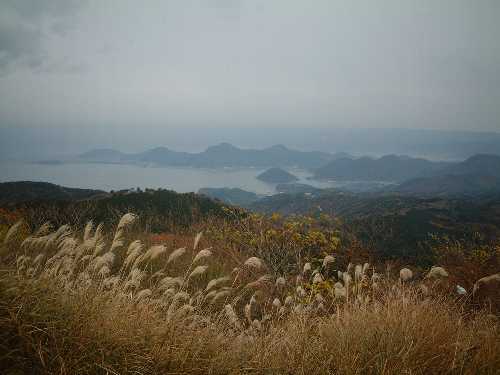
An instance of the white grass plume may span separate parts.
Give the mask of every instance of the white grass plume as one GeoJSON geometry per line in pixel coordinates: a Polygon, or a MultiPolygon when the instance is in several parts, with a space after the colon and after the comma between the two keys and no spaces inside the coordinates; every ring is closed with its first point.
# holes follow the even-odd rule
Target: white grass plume
{"type": "Polygon", "coordinates": [[[117,231],[123,230],[124,229],[128,226],[135,222],[135,221],[137,218],[138,217],[134,214],[130,213],[125,213],[121,218],[117,227],[117,231]]]}
{"type": "Polygon", "coordinates": [[[186,249],[184,248],[179,248],[175,250],[169,255],[167,262],[167,264],[169,264],[175,261],[186,253],[186,249]]]}
{"type": "Polygon", "coordinates": [[[303,269],[303,273],[306,274],[310,273],[312,271],[312,267],[311,263],[307,262],[309,263],[305,263],[303,269]]]}
{"type": "Polygon", "coordinates": [[[264,275],[260,277],[255,281],[251,282],[246,285],[246,288],[254,289],[258,289],[267,288],[272,286],[273,278],[271,275],[264,275]]]}
{"type": "Polygon", "coordinates": [[[188,304],[185,304],[175,311],[175,318],[176,320],[180,320],[185,319],[191,316],[194,311],[194,307],[192,305],[188,304]]]}
{"type": "Polygon", "coordinates": [[[344,283],[344,286],[347,288],[352,281],[352,278],[348,272],[344,272],[342,275],[342,279],[344,283]]]}
{"type": "Polygon", "coordinates": [[[217,291],[211,301],[211,304],[217,304],[224,300],[224,301],[231,296],[232,292],[232,289],[230,288],[226,288],[219,291],[217,291]]]}
{"type": "Polygon", "coordinates": [[[302,286],[297,286],[296,291],[297,295],[302,298],[306,296],[306,292],[302,286]]]}
{"type": "Polygon", "coordinates": [[[97,227],[94,233],[93,240],[93,255],[94,257],[99,255],[104,252],[106,245],[105,236],[104,238],[103,229],[103,225],[102,223],[97,226],[97,227]]]}
{"type": "Polygon", "coordinates": [[[43,223],[35,232],[32,236],[36,237],[44,236],[48,234],[52,231],[52,225],[51,223],[47,221],[48,222],[43,223]]]}
{"type": "Polygon", "coordinates": [[[167,312],[168,316],[170,316],[183,304],[189,301],[190,297],[190,296],[187,292],[181,291],[182,292],[177,292],[173,297],[167,312]]]}
{"type": "Polygon", "coordinates": [[[180,277],[172,277],[168,276],[160,280],[159,285],[159,289],[162,290],[166,290],[172,288],[178,288],[182,285],[183,281],[184,280],[180,277]]]}
{"type": "Polygon", "coordinates": [[[137,301],[140,301],[147,298],[151,297],[152,293],[153,292],[149,289],[144,289],[137,293],[136,298],[137,301]]]}
{"type": "Polygon", "coordinates": [[[192,264],[195,264],[200,261],[206,259],[210,258],[212,255],[212,251],[208,248],[206,249],[200,250],[193,259],[192,264]]]}
{"type": "Polygon", "coordinates": [[[156,245],[151,247],[150,247],[146,253],[145,252],[144,259],[147,260],[153,260],[158,259],[161,255],[166,253],[167,249],[166,246],[162,245],[156,245]]]}
{"type": "Polygon", "coordinates": [[[206,292],[208,292],[213,289],[221,286],[230,282],[232,278],[228,277],[221,277],[219,278],[213,279],[209,281],[205,289],[206,292]]]}
{"type": "Polygon", "coordinates": [[[110,268],[106,265],[103,265],[99,270],[97,274],[102,278],[104,279],[108,277],[111,273],[111,272],[110,268]]]}
{"type": "Polygon", "coordinates": [[[335,261],[335,257],[331,256],[332,255],[327,255],[323,260],[323,267],[326,268],[331,264],[333,264],[335,261]]]}
{"type": "Polygon", "coordinates": [[[194,250],[196,250],[198,246],[200,241],[203,234],[203,232],[199,232],[195,237],[193,247],[194,250]]]}
{"type": "Polygon", "coordinates": [[[13,241],[21,232],[26,226],[24,220],[19,220],[13,225],[9,228],[4,238],[3,243],[6,244],[13,241]]]}
{"type": "Polygon", "coordinates": [[[322,283],[324,280],[322,275],[319,272],[315,274],[312,281],[314,285],[315,284],[322,283]]]}
{"type": "Polygon", "coordinates": [[[424,277],[427,278],[433,279],[442,278],[447,278],[449,275],[447,271],[442,267],[437,266],[433,266],[426,276],[424,277]]]}
{"type": "Polygon", "coordinates": [[[207,265],[201,265],[196,267],[195,268],[190,274],[189,273],[188,279],[191,279],[198,276],[202,275],[207,271],[208,267],[207,265]]]}
{"type": "Polygon", "coordinates": [[[265,267],[264,263],[260,258],[256,257],[250,257],[244,262],[244,266],[247,268],[253,269],[257,271],[259,271],[265,269],[265,267]]]}
{"type": "Polygon", "coordinates": [[[131,225],[137,218],[137,216],[131,213],[126,213],[128,214],[123,215],[118,224],[113,241],[111,246],[111,250],[109,251],[115,251],[123,247],[125,242],[124,236],[124,232],[127,226],[131,225]]]}
{"type": "Polygon", "coordinates": [[[123,263],[123,267],[126,268],[133,264],[134,264],[137,259],[142,253],[144,249],[144,247],[141,241],[140,240],[136,240],[131,243],[128,248],[126,253],[126,257],[123,263]]]}
{"type": "Polygon", "coordinates": [[[294,301],[293,297],[292,296],[288,296],[285,298],[284,305],[287,307],[289,307],[293,305],[294,301]]]}
{"type": "Polygon", "coordinates": [[[276,280],[275,285],[278,290],[282,290],[286,285],[286,279],[283,277],[278,277],[276,280]]]}
{"type": "Polygon", "coordinates": [[[241,324],[236,313],[233,308],[232,305],[228,304],[224,306],[224,309],[225,315],[229,322],[232,326],[238,329],[241,328],[241,324]]]}
{"type": "Polygon", "coordinates": [[[370,266],[370,264],[369,263],[365,263],[363,264],[362,273],[364,275],[366,275],[370,266]]]}
{"type": "Polygon", "coordinates": [[[355,278],[356,282],[359,282],[361,278],[362,274],[362,266],[358,264],[358,265],[355,266],[354,271],[355,278]]]}
{"type": "Polygon", "coordinates": [[[347,293],[347,291],[343,284],[339,282],[336,282],[334,286],[334,294],[336,298],[342,298],[346,297],[347,293]]]}
{"type": "Polygon", "coordinates": [[[279,310],[280,309],[282,305],[281,304],[281,300],[280,302],[279,298],[275,298],[272,303],[273,307],[279,310]]]}
{"type": "Polygon", "coordinates": [[[406,268],[402,268],[400,271],[400,280],[404,282],[406,282],[412,279],[413,277],[413,273],[410,269],[406,268]]]}
{"type": "Polygon", "coordinates": [[[89,221],[86,225],[84,231],[83,237],[83,241],[87,241],[88,240],[92,237],[92,233],[94,226],[93,222],[91,221],[89,221]]]}

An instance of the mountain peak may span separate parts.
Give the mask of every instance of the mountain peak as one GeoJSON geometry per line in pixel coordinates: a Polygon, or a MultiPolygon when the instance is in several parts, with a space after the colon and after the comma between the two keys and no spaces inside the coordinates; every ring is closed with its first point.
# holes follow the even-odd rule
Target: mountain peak
{"type": "Polygon", "coordinates": [[[216,145],[208,147],[206,150],[206,152],[224,152],[240,150],[238,148],[231,144],[226,142],[223,142],[216,145]]]}

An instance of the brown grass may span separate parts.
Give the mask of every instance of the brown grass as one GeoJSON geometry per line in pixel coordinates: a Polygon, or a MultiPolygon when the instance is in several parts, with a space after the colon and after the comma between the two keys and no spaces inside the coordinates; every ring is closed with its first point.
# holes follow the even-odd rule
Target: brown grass
{"type": "MultiPolygon", "coordinates": [[[[192,261],[202,248],[192,245],[174,262],[168,264],[168,258],[176,249],[170,248],[153,260],[149,256],[135,266],[124,267],[126,251],[132,240],[124,225],[117,242],[116,233],[100,244],[98,254],[92,255],[96,245],[85,242],[80,234],[60,230],[58,235],[39,234],[26,241],[26,234],[12,235],[3,245],[4,261],[0,281],[0,373],[13,374],[349,374],[498,374],[500,366],[500,326],[497,318],[486,311],[476,311],[464,300],[437,291],[424,295],[420,290],[420,282],[403,283],[389,275],[373,275],[373,267],[349,266],[337,286],[345,289],[348,298],[335,296],[334,280],[322,269],[324,281],[313,284],[314,275],[304,275],[299,282],[301,293],[296,292],[296,275],[285,275],[286,284],[275,282],[277,275],[268,275],[266,266],[253,267],[260,262],[254,259],[248,262],[227,261],[228,270],[217,265],[217,249],[212,249],[213,255],[192,261]],[[165,289],[158,280],[176,276],[176,282],[165,289]],[[41,253],[47,254],[39,267],[35,269],[34,258],[41,253]],[[207,271],[190,278],[190,274],[200,266],[208,266],[207,271]],[[209,281],[224,276],[223,282],[207,289],[209,281]],[[284,306],[286,296],[292,303],[279,308],[271,303],[277,298],[284,306]],[[109,267],[109,274],[102,276],[103,266],[109,267]]],[[[335,264],[329,258],[328,267],[335,264]]],[[[337,275],[337,269],[327,273],[337,275]]]]}

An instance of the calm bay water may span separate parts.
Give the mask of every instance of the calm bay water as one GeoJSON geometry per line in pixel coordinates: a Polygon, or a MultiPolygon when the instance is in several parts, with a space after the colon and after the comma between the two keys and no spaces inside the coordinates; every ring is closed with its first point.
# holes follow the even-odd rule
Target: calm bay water
{"type": "MultiPolygon", "coordinates": [[[[275,185],[262,182],[255,177],[265,169],[208,169],[165,167],[143,167],[131,165],[115,164],[96,164],[72,163],[53,165],[16,162],[0,162],[0,182],[15,181],[43,181],[69,187],[100,189],[105,191],[139,187],[144,188],[164,188],[174,190],[178,192],[194,192],[203,187],[235,187],[261,194],[270,194],[275,193],[275,185]]],[[[334,183],[305,180],[311,174],[305,170],[294,170],[289,171],[300,178],[299,182],[320,187],[332,187],[334,183]]]]}

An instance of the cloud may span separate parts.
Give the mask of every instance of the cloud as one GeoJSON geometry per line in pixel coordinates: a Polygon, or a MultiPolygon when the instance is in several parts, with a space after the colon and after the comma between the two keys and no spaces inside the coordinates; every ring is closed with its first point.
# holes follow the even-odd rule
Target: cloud
{"type": "Polygon", "coordinates": [[[5,73],[20,67],[24,67],[33,70],[41,69],[47,61],[48,57],[44,47],[44,40],[53,35],[64,37],[72,28],[72,20],[84,3],[72,0],[3,0],[0,4],[0,73],[5,73]]]}
{"type": "Polygon", "coordinates": [[[440,1],[384,0],[384,6],[372,1],[326,0],[305,1],[301,0],[149,0],[142,2],[134,0],[75,2],[71,0],[0,0],[0,127],[37,124],[79,128],[86,126],[99,128],[99,133],[145,129],[201,127],[213,125],[240,128],[247,126],[265,129],[269,126],[284,127],[415,127],[457,129],[498,129],[500,114],[500,45],[497,40],[499,34],[500,0],[444,0],[440,1]]]}

